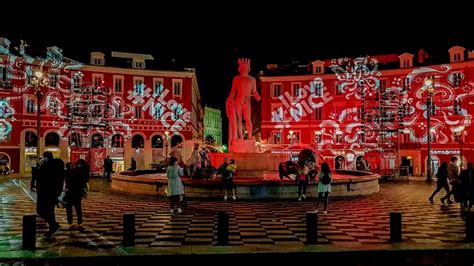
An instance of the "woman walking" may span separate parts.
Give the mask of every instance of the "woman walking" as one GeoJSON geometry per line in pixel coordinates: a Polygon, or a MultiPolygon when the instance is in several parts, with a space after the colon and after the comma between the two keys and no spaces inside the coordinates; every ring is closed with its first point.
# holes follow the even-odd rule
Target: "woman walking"
{"type": "Polygon", "coordinates": [[[328,163],[324,162],[321,165],[321,171],[318,176],[318,197],[317,204],[315,212],[318,213],[319,208],[319,204],[323,197],[324,195],[324,214],[327,214],[328,206],[328,200],[329,194],[331,191],[332,176],[330,170],[328,163]]]}

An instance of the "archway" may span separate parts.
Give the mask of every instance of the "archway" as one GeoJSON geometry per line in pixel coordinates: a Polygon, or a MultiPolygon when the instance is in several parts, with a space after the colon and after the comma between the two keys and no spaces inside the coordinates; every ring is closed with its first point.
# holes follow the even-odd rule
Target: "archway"
{"type": "Polygon", "coordinates": [[[136,159],[137,169],[144,169],[144,140],[143,136],[137,134],[132,137],[132,149],[133,153],[132,158],[136,159]]]}
{"type": "Polygon", "coordinates": [[[74,147],[81,148],[82,146],[82,142],[81,137],[78,133],[74,132],[69,135],[68,142],[69,147],[74,147]]]}
{"type": "Polygon", "coordinates": [[[59,147],[59,139],[60,139],[58,134],[54,132],[49,132],[45,137],[45,146],[48,147],[59,147]]]}
{"type": "Polygon", "coordinates": [[[183,138],[179,135],[173,135],[171,138],[170,142],[171,146],[171,148],[173,148],[178,145],[182,143],[183,143],[183,138]]]}
{"type": "Polygon", "coordinates": [[[111,154],[110,152],[111,159],[113,163],[113,171],[118,172],[116,173],[124,171],[125,167],[124,158],[124,137],[120,134],[114,134],[111,138],[111,154]]]}
{"type": "Polygon", "coordinates": [[[104,144],[103,136],[101,134],[97,133],[95,134],[93,134],[91,138],[91,147],[94,148],[102,148],[104,147],[103,143],[104,144]]]}
{"type": "Polygon", "coordinates": [[[152,152],[152,161],[155,165],[156,164],[164,160],[165,159],[164,152],[164,143],[163,138],[162,136],[157,134],[157,135],[152,136],[151,142],[152,152]]]}
{"type": "Polygon", "coordinates": [[[0,174],[4,175],[8,175],[11,173],[10,158],[8,154],[1,152],[0,153],[0,174]]]}

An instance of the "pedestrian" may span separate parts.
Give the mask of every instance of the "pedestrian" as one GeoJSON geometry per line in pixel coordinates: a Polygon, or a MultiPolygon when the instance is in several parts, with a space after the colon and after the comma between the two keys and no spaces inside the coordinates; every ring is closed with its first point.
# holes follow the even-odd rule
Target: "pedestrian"
{"type": "Polygon", "coordinates": [[[306,199],[305,193],[306,195],[307,186],[309,182],[309,177],[308,175],[310,170],[308,165],[303,161],[300,162],[298,162],[299,166],[298,170],[298,174],[296,180],[298,187],[298,201],[301,201],[302,199],[306,199]]]}
{"type": "Polygon", "coordinates": [[[224,157],[224,161],[222,165],[218,168],[218,172],[221,178],[223,186],[224,200],[225,201],[227,201],[228,197],[228,191],[231,190],[233,198],[235,201],[237,199],[235,195],[235,185],[234,181],[232,177],[232,174],[229,169],[232,169],[234,166],[229,167],[229,159],[224,157]]]}
{"type": "Polygon", "coordinates": [[[135,171],[137,168],[136,160],[132,157],[131,160],[131,167],[127,170],[135,171]]]}
{"type": "Polygon", "coordinates": [[[34,192],[36,192],[37,182],[39,174],[39,170],[40,164],[39,165],[39,160],[36,156],[32,159],[31,163],[32,163],[31,169],[32,167],[31,174],[32,172],[32,177],[30,185],[30,190],[34,192]]]}
{"type": "Polygon", "coordinates": [[[111,156],[107,156],[104,160],[104,175],[106,180],[110,180],[111,178],[112,169],[113,167],[113,163],[110,157],[111,156]]]}
{"type": "Polygon", "coordinates": [[[319,209],[319,204],[323,197],[324,195],[324,209],[323,213],[327,215],[328,205],[329,193],[331,193],[331,189],[332,177],[330,169],[328,163],[324,162],[321,165],[321,170],[318,176],[318,197],[317,204],[315,212],[318,213],[319,209]]]}
{"type": "Polygon", "coordinates": [[[178,165],[178,159],[174,157],[170,157],[170,164],[167,169],[166,173],[167,173],[168,182],[167,193],[169,197],[170,201],[170,211],[172,214],[175,212],[175,208],[177,208],[177,213],[181,213],[182,211],[180,199],[184,193],[184,187],[181,180],[179,172],[181,171],[178,165]]]}
{"type": "MultiPolygon", "coordinates": [[[[448,167],[448,175],[449,181],[452,186],[450,192],[445,196],[440,199],[440,200],[443,205],[445,201],[447,198],[447,203],[450,204],[454,203],[450,198],[451,195],[458,192],[459,174],[459,168],[457,165],[457,157],[452,156],[450,160],[451,161],[448,167]]],[[[456,193],[455,197],[458,195],[456,193]]]]}
{"type": "Polygon", "coordinates": [[[68,163],[66,166],[66,181],[65,179],[66,187],[66,191],[65,200],[67,219],[70,229],[74,229],[73,220],[73,208],[75,209],[77,217],[77,222],[79,229],[82,229],[82,225],[83,219],[81,202],[84,195],[84,190],[86,187],[87,180],[83,173],[87,172],[81,167],[83,167],[82,162],[77,162],[80,167],[76,167],[74,163],[68,163]]]}
{"type": "MultiPolygon", "coordinates": [[[[40,167],[37,185],[37,212],[48,224],[49,230],[43,235],[47,239],[52,239],[55,233],[60,229],[60,225],[56,222],[55,213],[55,207],[58,201],[58,197],[62,191],[62,186],[61,182],[63,178],[61,174],[60,164],[54,158],[52,152],[43,152],[43,161],[40,167]]],[[[63,167],[62,171],[64,171],[63,167]]]]}
{"type": "Polygon", "coordinates": [[[466,169],[461,172],[460,177],[460,181],[462,192],[462,197],[461,206],[463,213],[466,213],[470,211],[473,205],[474,201],[474,170],[473,163],[469,162],[466,169]]]}
{"type": "Polygon", "coordinates": [[[449,189],[448,180],[448,174],[449,176],[448,167],[448,163],[444,161],[438,169],[438,171],[436,175],[437,179],[437,187],[430,197],[429,198],[430,203],[433,204],[434,202],[434,197],[440,190],[444,188],[446,192],[446,195],[448,195],[450,191],[449,189]]]}

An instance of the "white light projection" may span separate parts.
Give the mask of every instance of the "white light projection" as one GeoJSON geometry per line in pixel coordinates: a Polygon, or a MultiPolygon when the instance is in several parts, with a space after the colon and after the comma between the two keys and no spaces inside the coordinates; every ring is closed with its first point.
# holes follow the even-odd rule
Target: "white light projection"
{"type": "Polygon", "coordinates": [[[184,108],[181,104],[174,100],[165,100],[166,96],[170,93],[170,89],[164,88],[161,83],[160,86],[156,91],[152,93],[152,89],[142,84],[137,84],[133,90],[129,90],[127,98],[129,100],[134,104],[143,104],[142,109],[144,112],[148,112],[154,119],[158,121],[167,129],[175,133],[185,129],[187,124],[191,121],[191,112],[184,108]]]}

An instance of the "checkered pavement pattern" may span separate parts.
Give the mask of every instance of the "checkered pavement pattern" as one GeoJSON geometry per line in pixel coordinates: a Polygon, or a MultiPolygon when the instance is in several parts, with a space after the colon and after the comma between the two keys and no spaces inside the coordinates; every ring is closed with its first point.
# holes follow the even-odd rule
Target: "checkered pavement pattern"
{"type": "MultiPolygon", "coordinates": [[[[37,250],[46,250],[52,247],[69,246],[97,250],[108,249],[121,246],[122,236],[122,221],[124,213],[136,213],[136,247],[174,247],[198,245],[217,245],[217,211],[226,211],[229,215],[229,246],[272,245],[305,245],[306,212],[315,210],[315,199],[308,199],[302,202],[296,200],[260,200],[250,201],[188,200],[188,205],[181,214],[170,214],[169,204],[166,198],[120,194],[110,191],[110,184],[101,180],[92,180],[89,196],[83,202],[84,230],[70,229],[66,221],[65,209],[56,209],[57,220],[62,226],[54,241],[46,241],[40,236],[47,231],[47,225],[37,217],[37,250]]],[[[462,242],[465,235],[464,221],[460,215],[459,204],[443,205],[438,200],[445,192],[439,193],[436,204],[430,204],[428,198],[436,184],[409,181],[381,183],[381,192],[374,195],[345,198],[330,198],[328,214],[318,213],[318,245],[367,244],[389,244],[389,213],[393,211],[402,212],[403,242],[431,244],[441,244],[451,242],[462,242]]],[[[1,202],[0,207],[0,252],[21,250],[22,216],[35,213],[35,193],[28,191],[28,179],[5,179],[0,181],[1,202]]]]}

